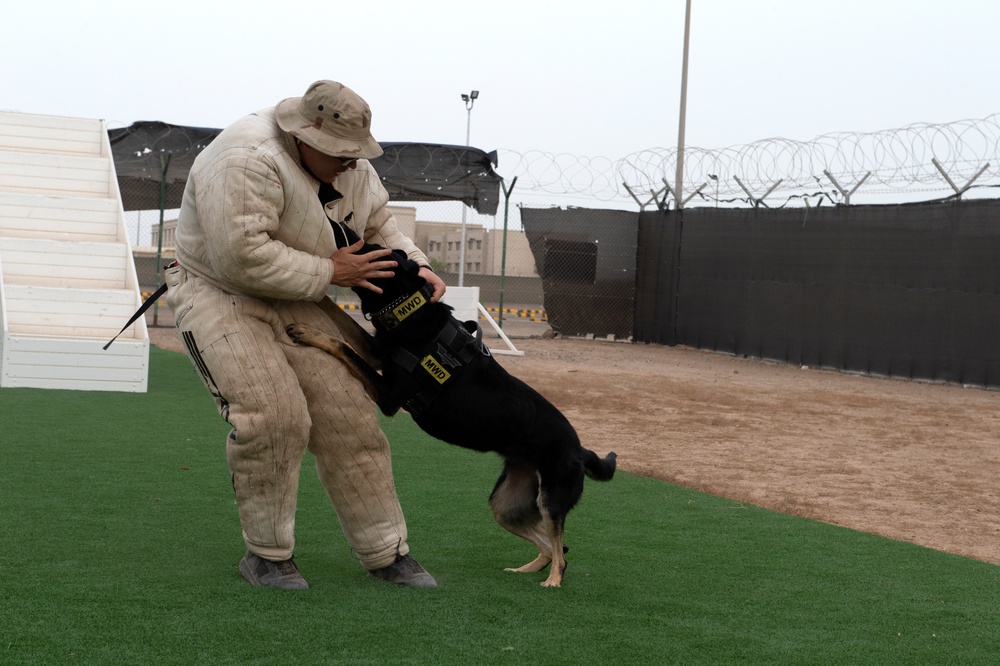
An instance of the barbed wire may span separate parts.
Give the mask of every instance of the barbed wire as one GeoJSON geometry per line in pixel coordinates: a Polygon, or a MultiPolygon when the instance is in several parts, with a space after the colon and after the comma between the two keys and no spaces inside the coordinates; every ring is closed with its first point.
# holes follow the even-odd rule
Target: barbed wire
{"type": "MultiPolygon", "coordinates": [[[[858,191],[883,194],[952,191],[963,188],[973,180],[977,187],[1000,185],[1000,113],[986,117],[940,124],[919,123],[899,128],[868,133],[837,132],[821,135],[810,141],[771,138],[721,149],[685,148],[684,158],[683,196],[702,188],[712,198],[751,202],[766,191],[790,193],[790,197],[829,196],[836,199],[857,186],[858,191]]],[[[673,189],[677,162],[677,148],[653,148],[633,153],[617,160],[601,157],[581,157],[563,153],[499,151],[499,171],[508,179],[518,177],[518,190],[555,195],[586,195],[602,201],[632,197],[634,192],[649,194],[664,193],[665,186],[673,189]]]]}
{"type": "MultiPolygon", "coordinates": [[[[900,199],[904,196],[951,195],[974,182],[974,188],[1000,188],[1000,114],[940,124],[921,123],[868,133],[834,132],[805,141],[775,137],[721,149],[685,148],[682,196],[689,197],[700,191],[701,198],[734,205],[761,203],[765,195],[780,203],[777,194],[783,195],[784,203],[828,199],[835,202],[850,199],[846,192],[900,199]]],[[[673,190],[677,160],[677,148],[649,148],[618,159],[536,151],[498,150],[498,172],[509,181],[518,177],[516,197],[576,199],[607,203],[654,199],[661,205],[673,190]]],[[[172,156],[168,171],[185,175],[192,159],[220,131],[207,128],[178,128],[162,123],[135,123],[130,127],[110,131],[119,176],[158,181],[161,167],[158,156],[169,143],[172,156]],[[157,135],[155,140],[145,136],[143,132],[157,135]]],[[[441,154],[466,148],[442,145],[405,169],[407,182],[418,183],[428,168],[441,169],[441,154]]],[[[177,186],[168,189],[168,199],[179,201],[184,179],[179,177],[177,186]]],[[[453,181],[462,182],[474,172],[467,170],[453,181]]],[[[149,194],[158,201],[159,185],[149,194]]]]}

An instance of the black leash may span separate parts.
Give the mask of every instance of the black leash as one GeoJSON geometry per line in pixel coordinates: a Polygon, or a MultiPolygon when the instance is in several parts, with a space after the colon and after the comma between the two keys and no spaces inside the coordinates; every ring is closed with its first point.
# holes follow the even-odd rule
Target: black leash
{"type": "Polygon", "coordinates": [[[114,341],[130,326],[152,306],[162,295],[166,293],[168,288],[165,282],[152,294],[146,299],[139,308],[132,316],[124,326],[119,333],[114,336],[102,349],[107,350],[114,341]]]}

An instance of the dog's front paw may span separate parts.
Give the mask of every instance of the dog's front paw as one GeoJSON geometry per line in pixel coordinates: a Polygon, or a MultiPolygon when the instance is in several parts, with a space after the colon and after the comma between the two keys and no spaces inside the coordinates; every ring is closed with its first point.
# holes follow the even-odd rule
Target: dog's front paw
{"type": "Polygon", "coordinates": [[[286,332],[290,339],[294,342],[301,345],[310,345],[309,339],[313,335],[313,331],[308,326],[301,324],[292,324],[286,327],[286,332]]]}

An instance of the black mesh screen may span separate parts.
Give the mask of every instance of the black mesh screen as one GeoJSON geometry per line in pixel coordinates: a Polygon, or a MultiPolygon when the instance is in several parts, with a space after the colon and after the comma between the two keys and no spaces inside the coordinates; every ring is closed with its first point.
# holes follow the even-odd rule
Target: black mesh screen
{"type": "Polygon", "coordinates": [[[689,209],[679,213],[644,213],[639,237],[659,241],[657,248],[640,248],[638,311],[637,339],[681,344],[808,365],[893,376],[934,379],[989,386],[1000,385],[1000,356],[996,342],[1000,315],[1000,202],[993,200],[895,206],[846,206],[812,209],[689,209]],[[682,214],[682,233],[663,233],[671,223],[676,229],[682,214]],[[676,295],[662,291],[673,282],[679,285],[676,295]],[[672,319],[664,319],[656,313],[670,312],[672,319]]]}
{"type": "MultiPolygon", "coordinates": [[[[482,214],[495,214],[499,203],[500,179],[493,169],[497,161],[496,153],[468,147],[417,143],[380,143],[385,153],[371,162],[394,202],[455,200],[462,201],[482,214]]],[[[164,209],[179,209],[188,173],[197,155],[220,133],[219,129],[170,125],[160,121],[139,121],[126,128],[108,130],[109,137],[125,210],[158,210],[161,205],[161,180],[165,183],[166,196],[164,209]]]]}
{"type": "Polygon", "coordinates": [[[637,217],[635,213],[625,211],[582,209],[537,209],[521,208],[521,217],[538,272],[543,277],[544,303],[548,321],[553,329],[565,335],[589,335],[627,338],[632,336],[635,294],[637,217]]]}

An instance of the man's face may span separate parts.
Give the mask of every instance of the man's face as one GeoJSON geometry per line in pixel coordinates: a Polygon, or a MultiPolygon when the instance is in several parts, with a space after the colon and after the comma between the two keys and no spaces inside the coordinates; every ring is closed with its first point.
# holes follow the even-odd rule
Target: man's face
{"type": "Polygon", "coordinates": [[[356,167],[358,161],[354,158],[330,156],[315,149],[303,142],[299,142],[298,145],[303,163],[314,176],[322,182],[331,183],[342,173],[356,167]]]}

